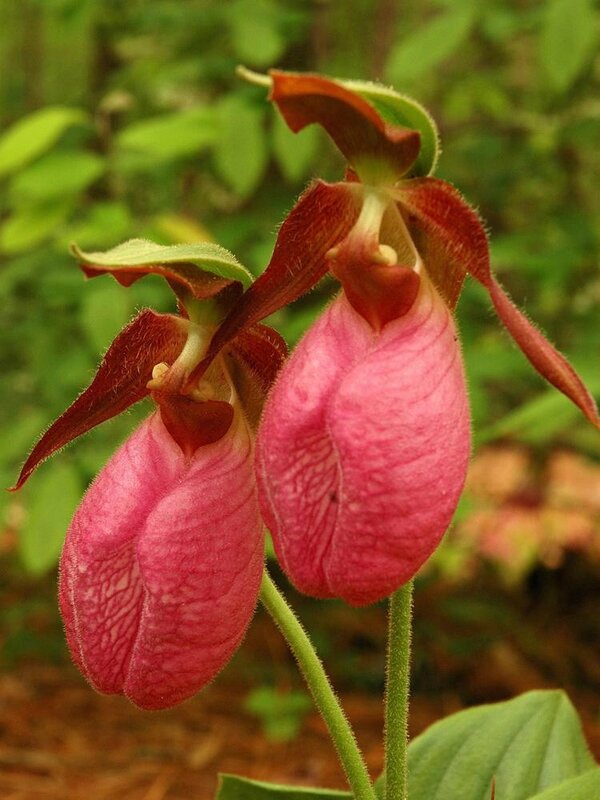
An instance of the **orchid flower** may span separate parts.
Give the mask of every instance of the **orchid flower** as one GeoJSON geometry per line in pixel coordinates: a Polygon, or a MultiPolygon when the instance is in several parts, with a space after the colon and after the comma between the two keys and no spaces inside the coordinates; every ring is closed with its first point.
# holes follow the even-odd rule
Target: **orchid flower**
{"type": "Polygon", "coordinates": [[[326,130],[349,164],[345,182],[330,184],[315,180],[296,205],[281,228],[270,264],[217,334],[217,340],[234,334],[240,319],[251,319],[266,286],[273,297],[284,288],[298,296],[329,271],[340,281],[343,290],[307,334],[286,363],[267,402],[257,441],[257,471],[261,508],[283,568],[297,588],[315,597],[339,597],[356,606],[382,599],[411,579],[437,546],[451,520],[464,484],[470,450],[470,422],[463,366],[453,313],[467,272],[486,287],[500,320],[537,371],[579,406],[590,421],[600,424],[594,401],[569,363],[514,305],[491,272],[486,232],[477,214],[450,184],[430,176],[437,159],[437,132],[426,111],[413,101],[378,85],[274,71],[270,73],[271,98],[293,132],[316,122],[326,130]]]}
{"type": "Polygon", "coordinates": [[[106,253],[75,253],[88,277],[110,272],[125,287],[149,272],[165,276],[178,298],[181,315],[159,314],[145,308],[116,338],[106,354],[92,383],[47,431],[28,457],[17,483],[20,487],[39,463],[68,442],[150,394],[157,408],[136,430],[103,469],[83,499],[68,529],[60,564],[59,599],[71,655],[85,677],[100,692],[124,694],[137,705],[151,710],[170,706],[191,696],[221,670],[241,642],[257,602],[263,567],[264,538],[253,471],[253,440],[262,402],[287,350],[278,333],[262,325],[245,326],[228,345],[205,360],[208,344],[226,311],[237,301],[251,277],[230,253],[214,245],[163,247],[135,239],[106,253]]]}

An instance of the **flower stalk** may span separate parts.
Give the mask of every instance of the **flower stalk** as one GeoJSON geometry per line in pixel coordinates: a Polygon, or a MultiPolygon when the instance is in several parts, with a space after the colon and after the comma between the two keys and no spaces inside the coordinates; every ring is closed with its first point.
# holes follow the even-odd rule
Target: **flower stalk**
{"type": "Polygon", "coordinates": [[[385,713],[385,750],[386,800],[408,800],[408,770],[407,757],[408,735],[408,712],[409,706],[413,581],[409,581],[392,595],[389,602],[389,624],[385,713]]]}
{"type": "Polygon", "coordinates": [[[321,662],[307,634],[287,602],[265,570],[260,591],[260,600],[281,631],[298,663],[318,709],[326,724],[341,762],[355,800],[376,800],[376,796],[362,755],[351,727],[337,698],[321,662]]]}

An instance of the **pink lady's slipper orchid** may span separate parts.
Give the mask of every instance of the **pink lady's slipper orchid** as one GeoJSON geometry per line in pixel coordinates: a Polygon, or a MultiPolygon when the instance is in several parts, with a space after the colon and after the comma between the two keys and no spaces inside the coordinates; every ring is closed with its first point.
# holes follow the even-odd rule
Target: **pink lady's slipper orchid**
{"type": "MultiPolygon", "coordinates": [[[[491,273],[486,235],[479,218],[450,184],[428,176],[436,162],[437,135],[429,117],[418,105],[388,89],[371,84],[337,82],[316,76],[272,72],[271,97],[294,132],[313,122],[323,125],[349,163],[347,181],[331,185],[317,181],[307,190],[282,226],[270,266],[249,291],[233,316],[252,319],[253,293],[260,295],[263,286],[292,285],[298,296],[330,270],[343,286],[342,292],[307,334],[284,367],[267,402],[257,441],[257,473],[262,511],[283,568],[297,588],[315,597],[339,597],[356,606],[386,597],[413,576],[437,546],[453,515],[464,483],[470,449],[470,423],[462,360],[452,313],[467,271],[486,287],[504,325],[536,369],[577,404],[594,424],[599,424],[595,403],[570,365],[512,303],[491,273]]],[[[218,336],[237,329],[226,320],[218,336]]]]}
{"type": "Polygon", "coordinates": [[[25,481],[40,461],[71,440],[151,393],[157,407],[107,464],[86,494],[68,530],[60,565],[60,606],[73,659],[93,686],[101,692],[123,694],[143,709],[159,709],[189,698],[223,668],[242,639],[256,605],[263,566],[263,532],[253,472],[253,439],[262,401],[285,355],[285,346],[277,333],[261,325],[246,326],[225,348],[205,359],[208,344],[225,311],[239,298],[247,274],[229,253],[212,245],[163,247],[135,240],[106,253],[77,254],[88,277],[110,271],[125,286],[148,272],[165,276],[178,296],[183,317],[144,310],[114,339],[91,385],[43,436],[24,465],[17,487],[25,481]]]}

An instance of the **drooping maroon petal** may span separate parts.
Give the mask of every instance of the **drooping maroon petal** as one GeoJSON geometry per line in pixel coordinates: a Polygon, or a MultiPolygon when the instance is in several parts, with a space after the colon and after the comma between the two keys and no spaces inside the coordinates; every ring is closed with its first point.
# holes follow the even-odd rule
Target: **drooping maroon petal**
{"type": "Polygon", "coordinates": [[[274,329],[257,323],[250,328],[242,330],[228,348],[228,354],[233,372],[233,381],[247,417],[252,427],[257,427],[267,394],[283,364],[287,355],[288,349],[284,340],[274,329]]]}
{"type": "Polygon", "coordinates": [[[409,231],[434,284],[451,309],[455,309],[467,271],[475,276],[487,268],[489,273],[489,250],[486,232],[478,215],[463,199],[459,192],[446,182],[431,177],[404,182],[393,194],[400,206],[409,231]]]}
{"type": "Polygon", "coordinates": [[[360,208],[360,187],[341,183],[333,184],[317,181],[306,190],[281,226],[272,257],[265,271],[252,285],[237,303],[215,334],[206,357],[190,377],[190,382],[203,373],[207,366],[224,345],[233,340],[243,328],[249,328],[272,313],[295,300],[309,290],[324,276],[328,269],[328,263],[325,256],[329,249],[344,238],[356,221],[360,208]]]}
{"type": "Polygon", "coordinates": [[[319,76],[282,72],[273,69],[270,73],[273,83],[270,99],[275,102],[289,127],[296,132],[313,123],[318,123],[325,129],[347,160],[364,179],[378,174],[393,182],[406,173],[418,157],[420,146],[420,135],[418,131],[386,123],[372,105],[357,93],[346,88],[336,81],[319,76]]]}
{"type": "Polygon", "coordinates": [[[268,392],[276,377],[288,353],[288,349],[284,340],[276,330],[261,324],[256,324],[251,327],[240,332],[231,345],[231,350],[235,358],[243,363],[255,378],[257,384],[264,394],[268,392]]]}
{"type": "Polygon", "coordinates": [[[593,398],[576,372],[569,363],[513,303],[492,274],[485,231],[478,215],[463,199],[458,191],[449,184],[438,179],[425,178],[406,182],[394,194],[405,213],[407,224],[428,271],[438,289],[452,308],[456,303],[464,277],[467,271],[488,290],[497,313],[511,335],[529,361],[539,373],[574,402],[594,425],[600,428],[600,418],[593,398]]]}
{"type": "Polygon", "coordinates": [[[118,335],[108,350],[91,384],[59,418],[55,421],[38,442],[25,462],[14,489],[20,488],[40,463],[69,442],[103,422],[120,413],[149,394],[146,384],[150,379],[153,366],[162,361],[173,361],[181,350],[186,339],[185,323],[174,316],[156,313],[146,308],[118,335]]]}

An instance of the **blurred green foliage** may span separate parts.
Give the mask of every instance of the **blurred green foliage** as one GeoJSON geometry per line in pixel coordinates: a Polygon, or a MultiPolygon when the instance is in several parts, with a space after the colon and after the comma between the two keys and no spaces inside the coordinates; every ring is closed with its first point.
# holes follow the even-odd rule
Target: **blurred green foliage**
{"type": "MultiPolygon", "coordinates": [[[[85,285],[66,248],[73,239],[83,248],[103,249],[137,235],[166,244],[214,239],[231,250],[256,274],[266,265],[278,225],[311,175],[335,179],[344,167],[323,135],[311,128],[294,137],[266,103],[263,90],[235,79],[235,65],[320,71],[343,78],[384,80],[427,105],[440,126],[443,148],[438,175],[457,184],[490,225],[495,268],[516,299],[574,361],[598,391],[600,273],[598,269],[600,205],[599,10],[592,0],[416,0],[401,4],[388,0],[336,3],[331,0],[181,0],[101,0],[0,0],[0,331],[4,388],[0,419],[0,478],[8,486],[37,433],[63,410],[89,380],[101,352],[140,305],[169,310],[173,300],[158,279],[148,278],[126,291],[106,277],[85,285]]],[[[549,394],[488,311],[489,301],[478,286],[468,285],[459,309],[476,429],[482,442],[506,435],[541,447],[562,439],[592,451],[597,443],[577,414],[549,394]]],[[[20,551],[24,566],[36,575],[54,564],[64,527],[81,491],[145,408],[108,423],[42,469],[18,498],[2,494],[0,508],[4,525],[21,532],[20,551]]],[[[293,345],[332,294],[333,282],[326,283],[272,320],[293,345]]]]}

